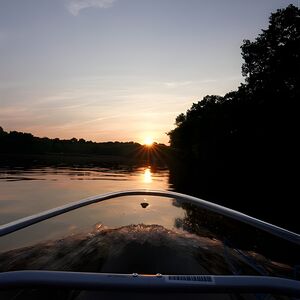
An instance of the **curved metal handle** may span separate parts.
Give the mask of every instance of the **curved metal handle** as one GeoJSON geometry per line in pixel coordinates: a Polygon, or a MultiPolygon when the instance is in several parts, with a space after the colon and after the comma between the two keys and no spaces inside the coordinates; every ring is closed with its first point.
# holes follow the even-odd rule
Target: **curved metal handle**
{"type": "Polygon", "coordinates": [[[202,208],[215,212],[250,225],[296,244],[300,246],[300,235],[272,224],[260,220],[226,207],[191,196],[170,191],[154,190],[140,190],[130,190],[114,192],[93,196],[52,209],[30,216],[0,226],[0,236],[3,236],[34,224],[61,214],[95,203],[119,197],[126,196],[142,195],[168,197],[190,202],[195,204],[202,208]]]}

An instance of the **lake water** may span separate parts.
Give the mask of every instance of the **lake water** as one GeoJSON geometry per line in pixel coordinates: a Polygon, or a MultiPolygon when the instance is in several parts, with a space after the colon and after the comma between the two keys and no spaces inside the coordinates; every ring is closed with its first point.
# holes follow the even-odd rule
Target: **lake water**
{"type": "Polygon", "coordinates": [[[120,169],[98,168],[62,168],[45,167],[29,169],[19,168],[8,169],[4,168],[0,168],[0,223],[6,223],[16,219],[87,197],[99,194],[115,191],[130,189],[169,189],[168,178],[169,174],[167,169],[154,169],[150,167],[126,168],[120,169]]]}
{"type": "MultiPolygon", "coordinates": [[[[110,168],[87,168],[83,167],[77,168],[64,167],[58,168],[46,167],[38,168],[15,168],[11,169],[5,168],[0,169],[0,223],[4,224],[42,211],[95,195],[115,191],[133,189],[171,189],[168,182],[169,173],[167,169],[156,169],[149,167],[132,167],[116,169],[110,168]]],[[[174,219],[183,216],[183,210],[171,204],[173,199],[161,199],[157,197],[123,197],[74,211],[41,223],[2,238],[0,250],[27,245],[45,239],[45,234],[48,239],[55,238],[59,235],[67,235],[74,234],[84,229],[101,224],[111,227],[119,227],[133,223],[137,224],[142,223],[147,224],[158,223],[170,229],[174,226],[174,219]],[[142,201],[149,204],[145,210],[141,205],[142,201]]]]}
{"type": "MultiPolygon", "coordinates": [[[[298,249],[292,250],[291,245],[279,247],[278,241],[252,228],[200,208],[193,204],[175,201],[175,199],[149,196],[131,196],[117,198],[87,206],[47,220],[2,237],[0,245],[0,271],[24,269],[41,269],[101,272],[187,274],[231,274],[235,272],[228,260],[239,266],[239,272],[246,274],[260,273],[253,264],[245,264],[244,255],[257,264],[272,271],[273,275],[280,274],[290,276],[295,256],[298,260],[298,249]],[[234,250],[241,248],[247,250],[240,254],[234,250]],[[281,250],[289,248],[289,256],[281,250]],[[278,267],[278,261],[283,262],[282,267],[278,267]],[[211,265],[211,260],[219,263],[211,265]],[[148,203],[145,208],[141,203],[148,203]],[[274,252],[274,247],[280,250],[274,252]]],[[[0,168],[0,223],[4,224],[20,218],[88,197],[109,192],[132,189],[156,189],[173,190],[172,186],[169,182],[169,170],[147,167],[103,168],[69,167],[0,168]]]]}

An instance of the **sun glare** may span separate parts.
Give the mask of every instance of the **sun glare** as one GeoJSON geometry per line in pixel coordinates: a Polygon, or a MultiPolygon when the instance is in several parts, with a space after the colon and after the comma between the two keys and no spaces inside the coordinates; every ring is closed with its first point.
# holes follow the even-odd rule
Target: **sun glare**
{"type": "Polygon", "coordinates": [[[153,138],[149,136],[144,139],[144,144],[149,147],[153,145],[153,138]]]}

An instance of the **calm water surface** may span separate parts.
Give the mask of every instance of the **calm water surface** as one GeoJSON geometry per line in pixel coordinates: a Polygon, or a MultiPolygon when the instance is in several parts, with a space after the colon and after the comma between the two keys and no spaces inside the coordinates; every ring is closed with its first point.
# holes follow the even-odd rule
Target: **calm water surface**
{"type": "MultiPolygon", "coordinates": [[[[168,169],[156,169],[148,167],[114,169],[104,168],[65,168],[42,167],[29,169],[20,168],[8,169],[0,168],[0,223],[4,224],[29,215],[91,196],[108,192],[130,189],[144,188],[149,189],[170,189],[168,182],[168,169]]],[[[132,223],[137,224],[142,223],[147,224],[158,223],[168,228],[173,228],[175,218],[182,217],[184,213],[182,209],[172,205],[172,199],[162,199],[155,197],[124,197],[97,204],[59,216],[15,233],[1,239],[0,250],[22,246],[48,238],[51,239],[63,234],[67,235],[76,233],[85,228],[89,228],[101,224],[113,228],[127,225],[132,223]],[[145,209],[140,206],[141,202],[146,202],[150,205],[145,209]]]]}
{"type": "Polygon", "coordinates": [[[155,170],[148,167],[121,169],[93,168],[58,168],[44,167],[46,168],[22,169],[6,169],[4,168],[0,169],[0,223],[5,223],[44,210],[55,207],[87,197],[108,192],[130,189],[144,188],[151,189],[169,189],[168,178],[168,170],[155,170]]]}

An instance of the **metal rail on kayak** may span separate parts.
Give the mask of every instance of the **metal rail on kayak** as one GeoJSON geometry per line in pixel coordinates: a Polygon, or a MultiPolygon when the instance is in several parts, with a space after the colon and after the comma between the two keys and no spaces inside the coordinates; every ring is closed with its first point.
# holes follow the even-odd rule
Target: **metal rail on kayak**
{"type": "Polygon", "coordinates": [[[226,207],[191,196],[175,192],[158,190],[147,190],[144,189],[140,190],[129,190],[114,192],[93,196],[52,209],[17,220],[0,226],[0,237],[42,221],[65,213],[88,205],[119,197],[128,196],[144,195],[149,196],[157,196],[171,198],[192,203],[200,207],[220,214],[242,222],[272,234],[276,236],[289,241],[298,245],[300,245],[300,235],[272,224],[266,222],[226,207]]]}
{"type": "Polygon", "coordinates": [[[232,293],[236,292],[247,293],[268,293],[295,296],[300,296],[300,286],[299,281],[274,277],[258,276],[240,276],[184,275],[163,275],[159,274],[155,275],[121,274],[95,273],[68,272],[54,271],[14,271],[8,272],[0,273],[0,289],[19,288],[62,288],[84,290],[100,290],[146,292],[180,292],[185,293],[189,292],[210,293],[232,293]]]}

